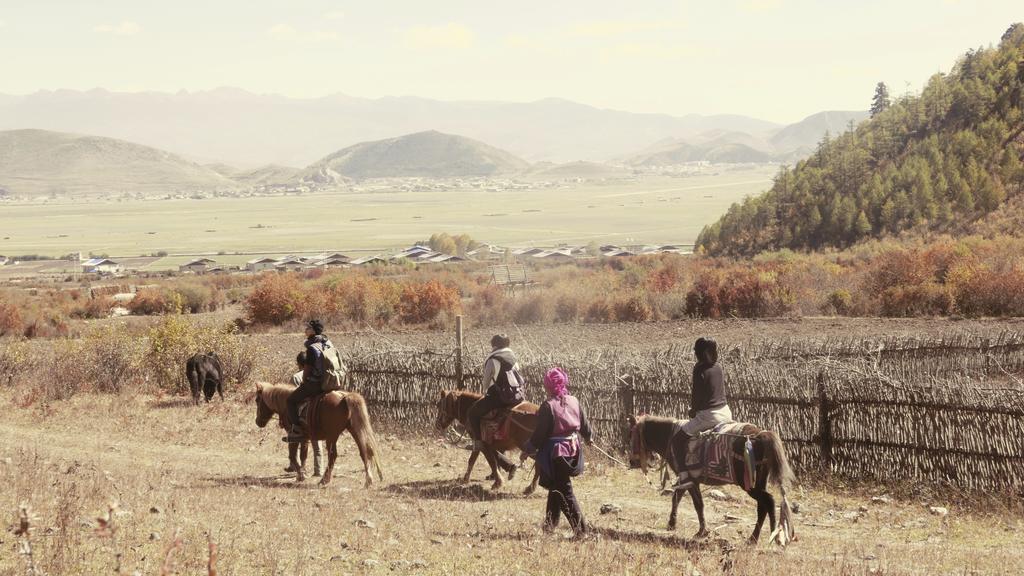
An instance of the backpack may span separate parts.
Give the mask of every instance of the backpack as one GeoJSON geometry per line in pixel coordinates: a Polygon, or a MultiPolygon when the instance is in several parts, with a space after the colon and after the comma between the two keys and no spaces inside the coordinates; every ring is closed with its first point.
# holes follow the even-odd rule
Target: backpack
{"type": "Polygon", "coordinates": [[[525,380],[522,376],[515,368],[514,364],[510,364],[499,356],[493,355],[492,358],[498,361],[499,365],[499,371],[495,378],[494,384],[498,397],[503,404],[508,405],[515,405],[525,401],[525,397],[523,393],[523,388],[525,385],[525,380]]]}
{"type": "Polygon", "coordinates": [[[341,356],[339,349],[329,343],[321,347],[324,373],[321,388],[325,393],[342,389],[347,373],[347,368],[341,356]]]}

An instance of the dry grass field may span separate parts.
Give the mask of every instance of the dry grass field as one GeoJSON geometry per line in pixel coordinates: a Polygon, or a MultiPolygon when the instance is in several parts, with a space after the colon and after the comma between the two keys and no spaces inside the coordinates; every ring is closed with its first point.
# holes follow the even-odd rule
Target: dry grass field
{"type": "Polygon", "coordinates": [[[407,245],[438,232],[467,233],[481,241],[516,245],[598,241],[621,243],[692,242],[705,224],[747,195],[757,194],[768,187],[776,168],[769,166],[676,178],[657,176],[602,182],[565,182],[553,187],[533,183],[524,188],[494,190],[466,187],[443,190],[404,190],[396,185],[354,192],[329,192],[301,195],[159,200],[49,200],[42,202],[4,204],[0,212],[0,255],[41,254],[55,256],[77,251],[129,256],[165,251],[172,253],[261,252],[275,253],[330,250],[383,249],[407,245]]]}
{"type": "Polygon", "coordinates": [[[467,486],[454,481],[463,471],[468,452],[435,436],[414,436],[392,429],[377,429],[386,483],[363,489],[361,465],[350,437],[343,437],[334,484],[322,489],[313,481],[298,485],[283,471],[285,452],[277,427],[256,428],[252,403],[238,397],[193,409],[177,398],[81,395],[64,402],[20,407],[20,393],[8,389],[0,398],[5,416],[0,420],[0,505],[5,523],[17,528],[19,504],[29,504],[31,558],[21,553],[25,539],[11,530],[0,533],[0,575],[26,574],[29,560],[44,574],[207,574],[212,548],[216,574],[232,574],[750,574],[1019,574],[1024,572],[1024,526],[1019,511],[997,502],[979,503],[928,492],[880,486],[856,488],[806,479],[795,488],[797,541],[784,550],[764,543],[745,545],[756,512],[750,500],[736,488],[725,489],[729,501],[706,500],[714,537],[700,543],[686,539],[697,528],[689,502],[682,503],[679,533],[665,531],[669,502],[641,476],[592,453],[587,473],[576,482],[585,512],[597,535],[579,542],[540,531],[543,496],[522,497],[526,473],[497,493],[488,492],[482,465],[467,486]],[[930,514],[929,506],[948,506],[949,516],[930,514]],[[622,511],[601,515],[602,504],[616,504],[622,511]]]}

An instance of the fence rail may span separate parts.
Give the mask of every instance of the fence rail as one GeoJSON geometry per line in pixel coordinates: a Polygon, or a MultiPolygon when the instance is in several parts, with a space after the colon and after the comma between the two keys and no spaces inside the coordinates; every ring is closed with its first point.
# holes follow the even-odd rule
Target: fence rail
{"type": "MultiPolygon", "coordinates": [[[[735,418],[775,431],[784,439],[791,463],[798,472],[822,470],[851,477],[952,484],[974,490],[1019,490],[1024,482],[1024,390],[1013,387],[989,388],[994,375],[1015,379],[1014,372],[1024,369],[1024,334],[1007,332],[995,339],[956,334],[933,339],[888,339],[866,344],[858,341],[768,344],[726,350],[723,356],[730,402],[735,418]]],[[[522,354],[520,364],[534,400],[544,394],[539,384],[546,369],[556,363],[570,373],[572,391],[580,399],[601,442],[623,450],[627,447],[626,417],[641,413],[684,417],[689,406],[689,350],[675,349],[642,355],[582,351],[554,360],[550,355],[522,354]]],[[[452,353],[412,353],[409,349],[375,349],[362,356],[356,350],[350,363],[354,387],[366,397],[377,419],[425,430],[433,425],[440,391],[465,385],[476,390],[481,375],[462,368],[462,358],[483,358],[483,351],[456,350],[452,353]]]]}

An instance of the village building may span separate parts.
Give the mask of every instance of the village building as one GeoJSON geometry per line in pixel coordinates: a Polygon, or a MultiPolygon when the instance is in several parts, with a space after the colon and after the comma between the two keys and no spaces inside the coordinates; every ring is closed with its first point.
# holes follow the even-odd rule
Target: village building
{"type": "Polygon", "coordinates": [[[375,255],[358,258],[350,261],[351,266],[375,265],[374,264],[378,265],[387,264],[388,262],[386,259],[379,255],[375,255]]]}
{"type": "Polygon", "coordinates": [[[112,274],[120,272],[122,269],[121,265],[114,261],[108,258],[92,258],[82,263],[82,268],[84,273],[97,274],[112,274]]]}
{"type": "Polygon", "coordinates": [[[246,264],[246,270],[253,272],[259,272],[267,270],[273,270],[278,261],[277,259],[266,257],[261,257],[248,261],[246,264]]]}
{"type": "Polygon", "coordinates": [[[302,258],[296,257],[286,257],[277,261],[274,266],[274,269],[280,271],[297,271],[302,270],[308,267],[308,264],[302,258]]]}
{"type": "Polygon", "coordinates": [[[210,266],[216,262],[214,260],[207,258],[196,258],[180,266],[179,267],[179,272],[190,272],[198,274],[209,271],[210,266]]]}

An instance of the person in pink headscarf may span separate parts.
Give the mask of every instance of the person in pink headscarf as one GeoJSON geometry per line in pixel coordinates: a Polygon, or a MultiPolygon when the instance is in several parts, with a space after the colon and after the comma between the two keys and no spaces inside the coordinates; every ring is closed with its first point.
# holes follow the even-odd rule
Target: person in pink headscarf
{"type": "Polygon", "coordinates": [[[582,407],[577,399],[568,393],[569,376],[560,368],[555,367],[547,371],[543,380],[548,398],[539,408],[535,431],[524,450],[524,457],[531,456],[535,458],[540,475],[540,485],[549,490],[544,525],[546,532],[557,527],[561,514],[565,515],[577,537],[587,531],[580,507],[572,488],[572,477],[580,475],[584,468],[583,452],[578,437],[582,436],[588,445],[592,443],[592,432],[582,407]]]}

